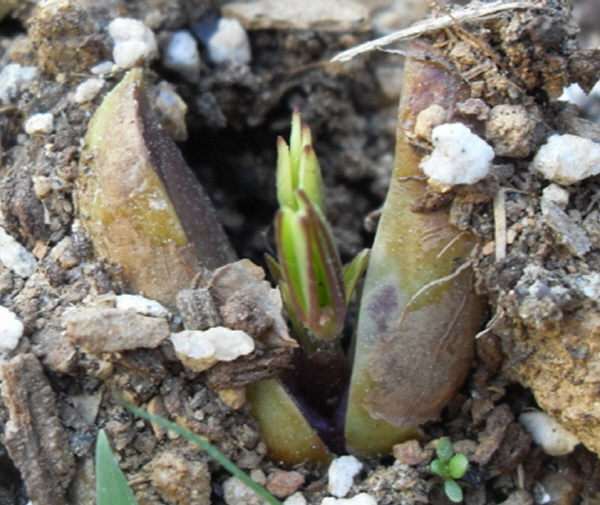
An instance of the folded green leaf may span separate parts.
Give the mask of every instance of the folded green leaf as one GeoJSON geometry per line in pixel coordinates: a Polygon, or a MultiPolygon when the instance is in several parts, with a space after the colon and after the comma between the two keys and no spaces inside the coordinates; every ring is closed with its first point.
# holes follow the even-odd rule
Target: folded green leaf
{"type": "Polygon", "coordinates": [[[96,505],[137,505],[134,495],[129,485],[125,476],[119,467],[113,455],[107,438],[104,430],[100,430],[97,437],[95,461],[96,469],[96,505]]]}
{"type": "Polygon", "coordinates": [[[296,211],[289,207],[282,208],[278,213],[276,220],[276,242],[282,275],[288,292],[292,310],[307,328],[319,339],[328,340],[339,335],[343,327],[346,309],[345,292],[341,262],[330,230],[323,216],[302,190],[297,190],[294,196],[297,204],[296,211]]]}
{"type": "Polygon", "coordinates": [[[350,304],[351,297],[355,290],[359,280],[366,270],[369,262],[370,253],[370,249],[364,249],[360,252],[359,252],[351,262],[343,267],[343,273],[346,296],[346,303],[350,304]]]}
{"type": "Polygon", "coordinates": [[[278,158],[277,163],[277,195],[280,208],[288,207],[294,209],[299,208],[295,193],[300,188],[320,211],[324,213],[324,193],[322,177],[317,158],[312,145],[312,139],[309,127],[301,123],[300,113],[296,110],[293,114],[289,148],[283,137],[278,138],[277,145],[278,158]]]}

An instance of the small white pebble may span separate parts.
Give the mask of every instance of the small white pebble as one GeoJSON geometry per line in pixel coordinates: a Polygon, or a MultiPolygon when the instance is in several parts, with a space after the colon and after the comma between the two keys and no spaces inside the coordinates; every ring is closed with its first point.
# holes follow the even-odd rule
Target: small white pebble
{"type": "Polygon", "coordinates": [[[4,228],[0,227],[0,262],[19,276],[23,278],[27,278],[31,276],[37,264],[35,257],[29,251],[6,232],[4,228]]]}
{"type": "Polygon", "coordinates": [[[307,501],[306,499],[301,492],[298,491],[288,497],[283,503],[283,505],[307,505],[307,501]]]}
{"type": "Polygon", "coordinates": [[[75,91],[74,100],[76,104],[81,104],[92,101],[98,94],[104,85],[106,80],[99,78],[91,78],[79,84],[75,91]]]}
{"type": "Polygon", "coordinates": [[[449,186],[460,184],[473,184],[486,177],[490,171],[494,153],[493,148],[478,136],[472,133],[469,128],[461,123],[450,123],[435,127],[432,132],[432,142],[434,146],[434,150],[428,158],[421,162],[420,167],[429,178],[430,182],[436,185],[449,186]]]}
{"type": "Polygon", "coordinates": [[[52,113],[38,113],[29,117],[26,121],[24,127],[26,133],[30,135],[41,134],[46,134],[51,133],[54,129],[54,117],[52,113]]]}
{"type": "Polygon", "coordinates": [[[268,503],[245,484],[238,477],[231,477],[223,482],[223,497],[227,505],[268,505],[268,503]]]}
{"type": "Polygon", "coordinates": [[[377,505],[376,499],[372,496],[366,493],[360,493],[351,498],[339,498],[327,497],[322,500],[321,505],[377,505]]]}
{"type": "Polygon", "coordinates": [[[170,314],[166,308],[158,302],[154,300],[146,298],[140,295],[123,294],[116,296],[115,307],[121,310],[126,310],[130,309],[135,311],[137,313],[143,315],[155,317],[168,318],[170,314]]]}
{"type": "Polygon", "coordinates": [[[531,165],[532,170],[538,172],[547,179],[562,185],[573,184],[586,178],[600,173],[600,144],[585,138],[569,134],[560,135],[556,134],[549,137],[547,142],[538,151],[531,165]]]}
{"type": "Polygon", "coordinates": [[[567,101],[579,106],[583,106],[588,98],[586,94],[578,83],[575,83],[563,88],[563,93],[557,100],[563,101],[567,101]]]}
{"type": "Polygon", "coordinates": [[[547,201],[553,202],[563,209],[568,205],[569,199],[569,193],[565,189],[560,186],[556,184],[550,184],[543,190],[542,197],[542,202],[547,201]]]}
{"type": "Polygon", "coordinates": [[[546,413],[541,411],[533,411],[522,413],[519,417],[519,421],[529,433],[537,444],[539,444],[546,453],[553,456],[558,456],[571,453],[579,441],[576,436],[571,433],[555,420],[546,413]]]}
{"type": "Polygon", "coordinates": [[[245,332],[217,326],[204,331],[184,331],[171,334],[171,339],[177,356],[186,367],[198,372],[205,370],[219,361],[231,361],[240,356],[250,354],[254,349],[254,340],[245,332]]]}
{"type": "Polygon", "coordinates": [[[109,25],[108,30],[115,43],[113,50],[113,58],[115,62],[120,68],[127,69],[132,68],[154,58],[158,55],[158,51],[154,33],[147,27],[141,21],[129,18],[115,18],[109,25]]]}
{"type": "Polygon", "coordinates": [[[201,66],[200,55],[196,40],[188,30],[178,30],[173,33],[166,46],[164,54],[162,56],[162,62],[165,67],[174,71],[190,82],[194,83],[199,81],[200,73],[200,64],[201,66]]]}
{"type": "Polygon", "coordinates": [[[354,477],[362,470],[362,463],[355,457],[351,455],[347,455],[334,459],[328,469],[328,492],[332,495],[339,498],[347,495],[354,482],[354,477]]]}
{"type": "Polygon", "coordinates": [[[95,75],[101,76],[112,73],[114,69],[115,65],[112,61],[104,61],[94,66],[90,69],[91,73],[95,75]]]}
{"type": "Polygon", "coordinates": [[[0,306],[0,355],[4,355],[15,349],[17,347],[19,340],[23,334],[24,326],[14,313],[5,307],[0,306]]]}
{"type": "Polygon", "coordinates": [[[251,59],[251,53],[250,46],[247,34],[244,28],[238,20],[233,18],[221,18],[217,24],[217,28],[208,41],[207,45],[209,58],[214,63],[220,63],[228,61],[234,61],[243,64],[248,64],[251,59]]]}
{"type": "Polygon", "coordinates": [[[8,102],[16,97],[20,91],[27,83],[35,78],[39,75],[39,68],[32,66],[22,66],[16,63],[10,63],[4,67],[0,73],[0,101],[4,102],[8,102]]]}

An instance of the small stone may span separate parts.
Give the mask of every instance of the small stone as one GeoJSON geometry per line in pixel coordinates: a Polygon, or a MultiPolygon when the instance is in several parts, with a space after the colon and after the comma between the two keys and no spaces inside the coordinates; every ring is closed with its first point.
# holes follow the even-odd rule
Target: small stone
{"type": "Polygon", "coordinates": [[[502,104],[494,107],[491,110],[489,119],[486,124],[486,137],[494,147],[495,151],[498,156],[505,156],[519,158],[527,157],[533,149],[533,136],[537,121],[535,119],[523,105],[514,105],[502,104]]]}
{"type": "Polygon", "coordinates": [[[123,294],[116,296],[115,307],[120,310],[132,310],[139,314],[159,318],[168,318],[170,315],[169,311],[161,304],[155,300],[149,299],[140,295],[123,294]]]}
{"type": "Polygon", "coordinates": [[[80,260],[79,254],[78,256],[73,245],[73,241],[71,237],[65,237],[52,249],[51,256],[52,259],[57,261],[62,269],[68,270],[78,265],[80,260]]]}
{"type": "Polygon", "coordinates": [[[173,33],[168,41],[162,56],[162,62],[165,67],[179,74],[185,79],[193,83],[198,82],[200,75],[200,68],[201,62],[196,40],[188,30],[178,30],[173,33]]]}
{"type": "Polygon", "coordinates": [[[241,408],[246,402],[246,396],[244,388],[235,388],[233,389],[224,389],[218,390],[218,394],[221,401],[228,407],[234,410],[241,408]]]}
{"type": "Polygon", "coordinates": [[[434,128],[441,125],[445,122],[447,114],[445,109],[441,106],[437,104],[432,104],[420,112],[417,117],[415,123],[414,132],[417,136],[427,140],[431,139],[432,132],[434,128]]]}
{"type": "Polygon", "coordinates": [[[188,108],[186,104],[183,100],[176,92],[172,85],[166,81],[162,81],[158,84],[156,98],[154,103],[156,111],[162,124],[171,138],[176,141],[185,141],[188,137],[187,126],[185,118],[188,108]]]}
{"type": "Polygon", "coordinates": [[[23,278],[27,278],[31,276],[37,264],[34,256],[0,226],[0,262],[19,276],[23,278]]]}
{"type": "Polygon", "coordinates": [[[6,308],[7,307],[0,306],[0,356],[4,356],[14,350],[17,346],[24,331],[24,325],[18,318],[15,313],[6,308]]]}
{"type": "Polygon", "coordinates": [[[249,40],[245,29],[236,18],[219,18],[214,31],[205,42],[207,46],[209,59],[216,64],[228,62],[236,62],[245,65],[249,64],[251,60],[251,52],[249,40]]]}
{"type": "Polygon", "coordinates": [[[479,98],[470,98],[457,104],[457,111],[461,114],[467,116],[472,116],[476,119],[480,121],[486,121],[489,117],[490,112],[490,108],[485,102],[485,101],[479,98]]]}
{"type": "Polygon", "coordinates": [[[342,456],[333,460],[328,470],[328,492],[334,496],[340,498],[346,496],[350,490],[354,482],[354,477],[362,470],[362,464],[358,459],[350,455],[348,456],[342,456]]]}
{"type": "Polygon", "coordinates": [[[39,113],[31,116],[26,120],[24,127],[26,133],[30,135],[41,134],[47,134],[51,133],[54,129],[54,117],[52,113],[39,113]]]}
{"type": "Polygon", "coordinates": [[[111,61],[103,61],[94,66],[90,69],[91,73],[95,75],[101,76],[112,73],[115,69],[115,64],[111,61]]]}
{"type": "MultiPolygon", "coordinates": [[[[224,15],[237,18],[249,29],[279,29],[297,31],[314,29],[319,31],[348,32],[370,29],[368,21],[373,10],[370,6],[363,2],[356,0],[330,0],[308,1],[255,0],[251,1],[238,1],[228,2],[222,6],[224,15]]],[[[415,8],[412,2],[409,9],[412,13],[415,8]]],[[[422,18],[416,16],[414,20],[422,18]]]]}
{"type": "Polygon", "coordinates": [[[291,495],[296,492],[305,481],[305,477],[300,473],[293,471],[287,471],[276,469],[269,477],[266,487],[268,491],[277,497],[283,498],[291,495]]]}
{"type": "Polygon", "coordinates": [[[431,451],[424,451],[417,440],[410,440],[406,442],[394,445],[393,450],[393,454],[396,459],[402,463],[412,466],[422,464],[431,458],[431,451]]]}
{"type": "Polygon", "coordinates": [[[105,352],[117,352],[141,348],[155,348],[169,337],[169,325],[165,319],[143,316],[132,310],[120,310],[116,308],[88,307],[90,308],[71,309],[66,312],[64,318],[66,333],[72,343],[90,353],[97,354],[105,352]]]}
{"type": "Polygon", "coordinates": [[[240,480],[236,477],[231,477],[223,483],[223,497],[227,505],[268,505],[268,503],[240,480]]]}
{"type": "Polygon", "coordinates": [[[490,171],[494,153],[492,147],[479,137],[471,132],[468,127],[460,123],[451,123],[435,127],[432,132],[432,141],[434,149],[430,156],[420,163],[420,167],[429,178],[430,185],[445,186],[451,186],[459,184],[473,184],[485,178],[490,171]]]}
{"type": "Polygon", "coordinates": [[[171,339],[177,356],[185,366],[197,372],[203,371],[220,361],[231,361],[240,356],[250,354],[254,349],[254,340],[244,332],[223,327],[216,327],[203,331],[185,331],[171,334],[171,339]]]}
{"type": "Polygon", "coordinates": [[[175,299],[176,306],[182,319],[185,330],[205,330],[211,327],[222,325],[222,320],[216,307],[214,301],[207,288],[199,288],[197,289],[185,289],[178,292],[175,299]]]}
{"type": "Polygon", "coordinates": [[[554,456],[566,455],[572,452],[576,445],[580,443],[577,437],[564,428],[564,427],[546,413],[541,411],[532,411],[523,413],[519,417],[519,421],[532,437],[536,443],[540,445],[547,454],[554,456]]]}
{"type": "Polygon", "coordinates": [[[550,184],[543,190],[542,195],[542,202],[547,203],[552,202],[559,206],[561,209],[565,209],[569,202],[569,193],[565,189],[560,186],[556,184],[550,184]]]}
{"type": "Polygon", "coordinates": [[[541,209],[545,224],[552,230],[553,234],[557,241],[566,247],[576,256],[582,257],[590,251],[592,247],[592,242],[584,229],[555,202],[542,197],[541,202],[541,209]]]}
{"type": "Polygon", "coordinates": [[[129,18],[115,18],[109,25],[108,30],[115,43],[113,50],[113,57],[115,62],[120,68],[127,69],[140,65],[155,58],[158,54],[158,50],[154,34],[143,22],[129,18]]]}
{"type": "Polygon", "coordinates": [[[531,170],[539,173],[547,179],[562,185],[570,185],[589,177],[600,173],[600,144],[585,138],[569,134],[553,135],[549,137],[547,142],[538,151],[531,165],[531,170]]]}
{"type": "Polygon", "coordinates": [[[287,498],[283,503],[283,505],[307,505],[307,502],[305,497],[300,492],[296,492],[287,498]]]}
{"type": "Polygon", "coordinates": [[[92,101],[98,94],[104,85],[106,81],[100,78],[90,78],[78,85],[75,92],[74,99],[75,103],[81,104],[92,101]]]}
{"type": "Polygon", "coordinates": [[[181,505],[211,505],[211,476],[206,462],[196,461],[191,461],[175,451],[165,451],[155,455],[150,463],[144,469],[149,472],[151,484],[165,502],[181,505]]]}
{"type": "Polygon", "coordinates": [[[253,468],[250,472],[250,476],[254,482],[264,487],[265,486],[267,482],[267,478],[263,470],[259,468],[253,468]]]}
{"type": "Polygon", "coordinates": [[[337,498],[327,497],[322,500],[321,505],[377,505],[376,499],[372,496],[366,493],[360,493],[351,498],[337,498]]]}
{"type": "Polygon", "coordinates": [[[22,66],[16,63],[10,63],[4,67],[0,73],[0,101],[6,103],[16,98],[21,90],[31,81],[39,75],[39,68],[32,66],[22,66]]]}

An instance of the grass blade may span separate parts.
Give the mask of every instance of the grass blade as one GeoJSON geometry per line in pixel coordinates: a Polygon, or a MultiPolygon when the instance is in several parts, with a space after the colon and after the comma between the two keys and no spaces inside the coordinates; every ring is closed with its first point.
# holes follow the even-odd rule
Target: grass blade
{"type": "Polygon", "coordinates": [[[129,486],[126,478],[116,462],[110,447],[110,445],[104,430],[100,430],[97,437],[95,463],[96,467],[96,505],[137,505],[133,492],[129,486]]]}

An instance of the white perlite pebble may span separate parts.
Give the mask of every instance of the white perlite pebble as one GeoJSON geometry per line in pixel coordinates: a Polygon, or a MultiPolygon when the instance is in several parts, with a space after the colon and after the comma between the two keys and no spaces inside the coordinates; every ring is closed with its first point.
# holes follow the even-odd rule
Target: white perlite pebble
{"type": "Polygon", "coordinates": [[[541,411],[533,411],[524,413],[519,416],[519,421],[529,433],[537,444],[539,444],[546,453],[553,456],[558,456],[571,453],[579,441],[576,437],[546,413],[541,411]]]}
{"type": "Polygon", "coordinates": [[[162,57],[162,62],[165,67],[170,69],[179,74],[188,81],[193,83],[198,82],[200,75],[200,70],[201,62],[196,40],[188,30],[180,30],[173,33],[166,46],[165,51],[162,57]]]}
{"type": "Polygon", "coordinates": [[[124,69],[132,68],[154,58],[158,55],[158,51],[154,33],[147,27],[141,21],[129,18],[115,18],[109,25],[108,30],[115,43],[113,50],[113,59],[118,66],[124,69]]]}
{"type": "Polygon", "coordinates": [[[24,67],[16,63],[10,63],[4,67],[0,73],[0,101],[4,102],[8,102],[16,97],[21,89],[30,81],[37,77],[40,74],[38,68],[33,66],[26,66],[24,67]]]}
{"type": "Polygon", "coordinates": [[[234,61],[243,64],[248,64],[251,59],[250,45],[246,31],[238,20],[233,18],[221,18],[217,25],[217,29],[208,41],[207,46],[209,58],[214,63],[221,63],[227,61],[234,61]]]}
{"type": "Polygon", "coordinates": [[[24,326],[14,313],[5,307],[0,306],[0,355],[4,355],[15,349],[17,347],[19,340],[23,334],[24,326]]]}
{"type": "Polygon", "coordinates": [[[377,505],[376,499],[372,496],[366,493],[360,493],[351,498],[339,498],[327,497],[322,500],[321,505],[377,505]]]}
{"type": "Polygon", "coordinates": [[[333,460],[328,470],[328,492],[332,495],[339,498],[346,496],[353,484],[354,478],[362,469],[362,465],[360,461],[352,455],[342,456],[333,460]]]}
{"type": "Polygon", "coordinates": [[[231,361],[240,356],[250,354],[255,346],[253,338],[242,331],[217,326],[204,331],[184,331],[171,334],[171,340],[177,356],[185,366],[195,371],[200,372],[206,370],[219,361],[231,361]]]}
{"type": "Polygon", "coordinates": [[[125,310],[132,309],[137,313],[143,315],[155,317],[168,318],[169,316],[169,311],[162,305],[158,302],[154,300],[146,298],[140,295],[123,294],[116,296],[115,307],[120,310],[125,310]]]}
{"type": "Polygon", "coordinates": [[[104,85],[106,80],[99,78],[91,78],[79,84],[75,91],[74,100],[76,104],[81,104],[92,101],[98,94],[104,85]]]}
{"type": "Polygon", "coordinates": [[[23,278],[27,278],[31,276],[37,264],[35,257],[0,226],[0,262],[19,276],[23,278]]]}
{"type": "Polygon", "coordinates": [[[568,205],[569,199],[569,193],[565,189],[560,186],[556,184],[550,184],[543,190],[542,195],[542,203],[552,202],[559,206],[562,210],[568,205]]]}
{"type": "Polygon", "coordinates": [[[91,73],[95,75],[101,76],[112,73],[115,69],[115,64],[111,61],[104,61],[94,66],[90,69],[91,73]]]}
{"type": "Polygon", "coordinates": [[[30,135],[41,134],[46,134],[51,133],[54,129],[54,117],[52,113],[38,113],[29,117],[26,121],[24,125],[24,129],[26,133],[30,135]]]}
{"type": "Polygon", "coordinates": [[[569,134],[560,135],[556,134],[549,137],[547,143],[542,146],[537,153],[531,165],[532,170],[538,172],[547,179],[562,185],[574,184],[586,178],[600,173],[600,144],[585,138],[569,134]]]}
{"type": "Polygon", "coordinates": [[[491,162],[494,157],[494,149],[482,139],[473,133],[463,123],[449,123],[435,127],[432,132],[432,142],[434,146],[434,150],[428,158],[419,165],[432,184],[451,186],[459,184],[474,184],[487,176],[491,168],[491,162]]]}

